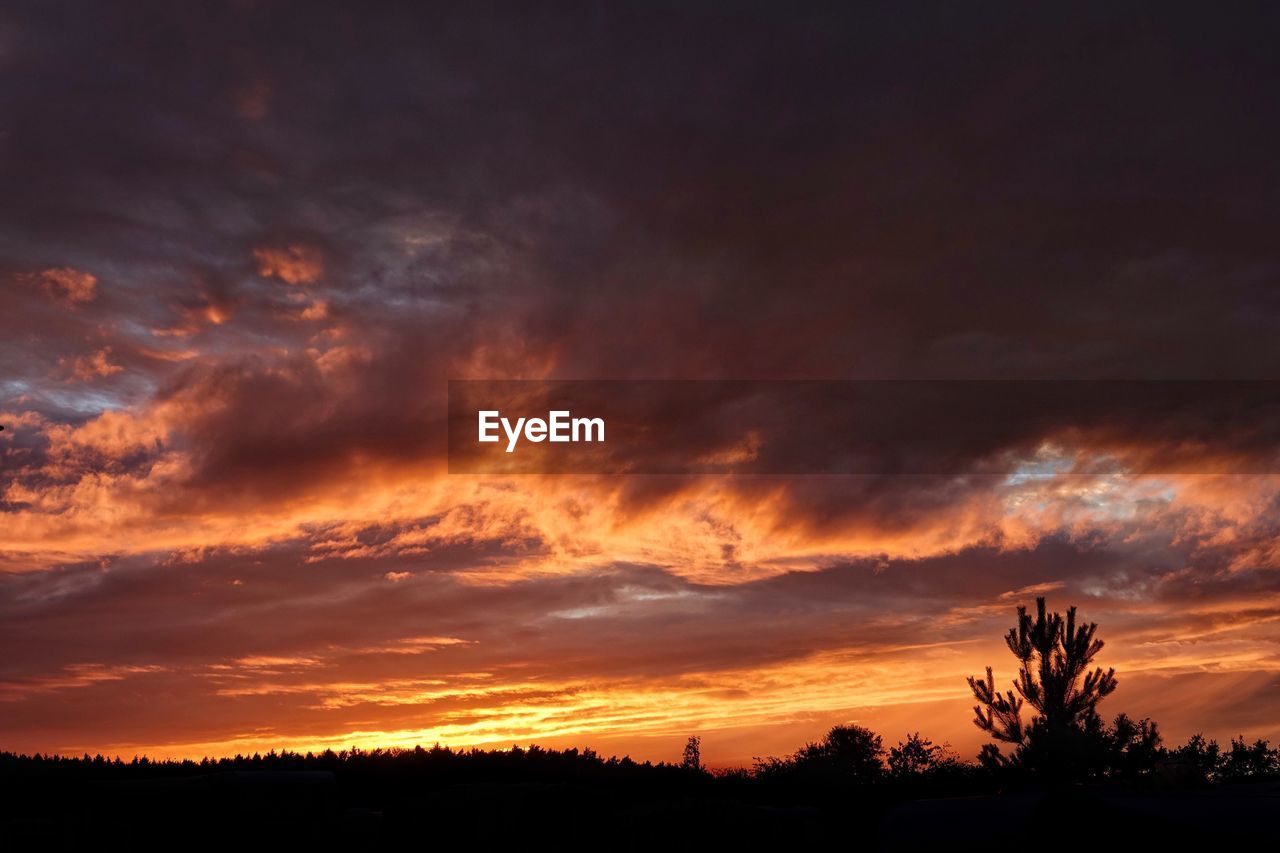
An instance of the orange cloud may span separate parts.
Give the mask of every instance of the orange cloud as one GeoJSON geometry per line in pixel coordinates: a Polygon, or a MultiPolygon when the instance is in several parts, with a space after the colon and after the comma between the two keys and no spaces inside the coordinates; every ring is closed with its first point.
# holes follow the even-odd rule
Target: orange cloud
{"type": "Polygon", "coordinates": [[[324,300],[314,300],[308,304],[300,314],[301,319],[308,320],[320,320],[326,318],[329,313],[329,304],[324,300]]]}
{"type": "Polygon", "coordinates": [[[38,282],[48,295],[57,301],[72,307],[78,306],[92,301],[97,295],[97,279],[93,274],[67,267],[45,269],[28,277],[38,282]]]}
{"type": "Polygon", "coordinates": [[[293,244],[283,247],[267,247],[253,249],[253,255],[257,262],[257,273],[263,277],[274,278],[292,285],[306,285],[316,282],[324,273],[324,264],[322,254],[315,248],[300,244],[293,244]]]}
{"type": "MultiPolygon", "coordinates": [[[[1120,533],[1177,517],[1180,535],[1205,547],[1222,544],[1267,515],[1280,478],[1059,476],[1006,480],[901,480],[889,487],[864,479],[733,477],[660,478],[448,476],[439,449],[420,437],[433,429],[429,408],[400,423],[361,422],[359,392],[373,353],[342,344],[249,373],[207,367],[152,403],[127,411],[110,411],[77,425],[30,421],[35,440],[48,444],[38,464],[14,471],[2,492],[13,505],[6,531],[10,552],[69,555],[131,554],[213,548],[255,548],[297,538],[305,540],[312,560],[404,557],[475,541],[537,542],[538,549],[466,568],[474,583],[501,584],[532,576],[586,573],[611,560],[661,565],[674,575],[710,584],[734,585],[858,558],[920,559],[979,546],[1026,551],[1054,534],[1081,541],[1113,531],[1120,533]],[[401,448],[365,435],[381,428],[401,448]],[[323,406],[307,407],[321,393],[332,395],[323,406]]],[[[1256,559],[1272,559],[1276,545],[1265,537],[1245,543],[1256,559]]],[[[82,375],[100,375],[114,367],[103,357],[82,366],[82,375]]]]}
{"type": "Polygon", "coordinates": [[[158,327],[149,329],[152,335],[162,338],[183,338],[192,336],[201,330],[205,325],[216,326],[222,325],[230,319],[233,313],[232,306],[228,301],[218,299],[206,294],[199,303],[182,305],[177,308],[181,321],[176,325],[168,327],[158,327]]]}
{"type": "Polygon", "coordinates": [[[79,663],[65,666],[59,673],[18,681],[0,681],[0,702],[17,700],[32,694],[87,687],[103,682],[124,680],[136,675],[161,671],[162,667],[127,665],[110,666],[94,663],[79,663]]]}
{"type": "MultiPolygon", "coordinates": [[[[86,356],[79,356],[70,362],[70,375],[73,380],[83,382],[98,378],[111,376],[122,372],[124,368],[110,361],[112,349],[108,346],[86,356]]],[[[67,359],[62,359],[59,364],[67,367],[67,359]]]]}
{"type": "Polygon", "coordinates": [[[140,347],[137,352],[148,358],[164,362],[181,362],[191,360],[200,357],[200,351],[195,349],[170,350],[140,347]]]}

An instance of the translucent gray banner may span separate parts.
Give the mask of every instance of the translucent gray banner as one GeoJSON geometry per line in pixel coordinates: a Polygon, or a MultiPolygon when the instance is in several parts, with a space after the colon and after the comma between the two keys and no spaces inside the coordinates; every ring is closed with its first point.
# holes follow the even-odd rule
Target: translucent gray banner
{"type": "Polygon", "coordinates": [[[1032,470],[1037,463],[1054,474],[1199,474],[1210,473],[1265,474],[1280,472],[1280,381],[896,381],[454,380],[449,382],[449,471],[455,473],[970,475],[1032,470]]]}

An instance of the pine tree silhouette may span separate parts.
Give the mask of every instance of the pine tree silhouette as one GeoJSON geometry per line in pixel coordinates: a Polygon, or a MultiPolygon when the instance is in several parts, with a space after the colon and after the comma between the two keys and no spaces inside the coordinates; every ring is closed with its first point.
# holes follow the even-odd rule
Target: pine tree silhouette
{"type": "Polygon", "coordinates": [[[1105,726],[1096,710],[1099,702],[1115,690],[1117,683],[1114,669],[1088,668],[1105,643],[1095,637],[1097,623],[1076,623],[1076,607],[1069,608],[1066,615],[1046,612],[1046,598],[1038,597],[1036,618],[1029,617],[1025,607],[1018,607],[1018,624],[1005,635],[1006,644],[1021,664],[1013,691],[997,692],[992,667],[986,667],[986,680],[971,676],[967,679],[976,701],[974,724],[997,740],[1017,745],[1011,758],[1004,758],[994,744],[985,745],[979,759],[986,764],[1014,764],[1051,775],[1066,775],[1083,768],[1103,747],[1106,736],[1105,726]],[[1023,705],[1028,705],[1036,712],[1026,723],[1022,720],[1023,705]]]}

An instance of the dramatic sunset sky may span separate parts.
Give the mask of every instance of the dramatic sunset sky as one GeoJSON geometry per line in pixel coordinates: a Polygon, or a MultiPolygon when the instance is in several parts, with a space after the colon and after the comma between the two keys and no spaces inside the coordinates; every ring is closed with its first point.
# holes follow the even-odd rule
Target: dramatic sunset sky
{"type": "MultiPolygon", "coordinates": [[[[1100,455],[1144,470],[1169,444],[1157,421],[1090,433],[1034,418],[1034,441],[961,460],[982,473],[926,476],[495,476],[446,473],[447,379],[1280,379],[1280,120],[1275,5],[1256,13],[1169,4],[927,5],[636,3],[587,4],[63,3],[7,3],[0,16],[0,750],[174,756],[351,746],[546,744],[670,761],[695,733],[712,765],[789,752],[835,723],[860,722],[895,740],[916,729],[972,758],[980,742],[963,678],[990,663],[1004,682],[1015,672],[1000,635],[1037,593],[1098,623],[1121,686],[1100,710],[1156,718],[1170,741],[1195,733],[1280,738],[1280,476],[1238,471],[1279,470],[1246,410],[1201,437],[1190,474],[1083,475],[1100,455]]],[[[927,425],[939,435],[1009,426],[971,411],[927,425]]]]}

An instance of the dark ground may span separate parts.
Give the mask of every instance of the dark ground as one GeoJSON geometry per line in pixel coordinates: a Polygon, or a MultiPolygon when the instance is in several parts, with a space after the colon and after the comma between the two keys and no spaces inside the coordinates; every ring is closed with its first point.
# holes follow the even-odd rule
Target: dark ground
{"type": "Polygon", "coordinates": [[[417,768],[310,770],[214,770],[182,773],[162,765],[131,770],[108,766],[95,774],[92,768],[7,768],[0,780],[0,845],[7,849],[83,849],[103,844],[174,849],[226,845],[299,849],[494,849],[552,845],[553,849],[708,849],[987,850],[1030,843],[1038,850],[1186,848],[1188,844],[1272,849],[1280,839],[1280,782],[1270,781],[1176,790],[1116,785],[1078,785],[967,796],[913,797],[909,791],[861,786],[766,784],[747,779],[715,779],[670,768],[632,765],[607,774],[498,774],[490,781],[478,781],[474,772],[451,774],[417,768]]]}

